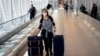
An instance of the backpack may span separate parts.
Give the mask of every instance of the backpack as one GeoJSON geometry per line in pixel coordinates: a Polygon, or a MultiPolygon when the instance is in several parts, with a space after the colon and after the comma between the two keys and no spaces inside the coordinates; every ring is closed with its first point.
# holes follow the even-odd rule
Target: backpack
{"type": "Polygon", "coordinates": [[[36,10],[35,7],[32,7],[30,11],[32,15],[33,14],[36,14],[36,10]]]}

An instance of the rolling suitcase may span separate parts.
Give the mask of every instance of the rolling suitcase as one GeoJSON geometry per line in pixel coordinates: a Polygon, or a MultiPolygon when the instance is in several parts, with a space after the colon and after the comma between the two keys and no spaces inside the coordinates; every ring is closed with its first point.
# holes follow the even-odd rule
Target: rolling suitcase
{"type": "Polygon", "coordinates": [[[27,44],[28,42],[27,46],[28,44],[28,56],[43,56],[43,45],[42,38],[39,36],[29,36],[28,39],[27,44]]]}
{"type": "Polygon", "coordinates": [[[64,56],[64,40],[63,35],[56,35],[53,39],[54,46],[53,44],[54,50],[54,56],[64,56]]]}

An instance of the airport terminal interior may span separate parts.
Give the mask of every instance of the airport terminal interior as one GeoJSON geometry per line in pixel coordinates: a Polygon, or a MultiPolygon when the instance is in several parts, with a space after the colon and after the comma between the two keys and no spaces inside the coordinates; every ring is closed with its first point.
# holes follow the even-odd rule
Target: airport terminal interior
{"type": "MultiPolygon", "coordinates": [[[[100,0],[0,0],[0,56],[36,56],[31,53],[36,53],[37,51],[37,56],[39,56],[40,56],[40,53],[38,52],[42,51],[43,51],[43,54],[41,56],[96,56],[100,56],[100,0]],[[48,11],[48,15],[52,17],[53,21],[55,24],[55,31],[52,31],[53,35],[54,36],[58,35],[62,35],[63,40],[60,39],[55,37],[52,38],[52,55],[47,55],[45,47],[45,41],[42,40],[43,44],[43,50],[40,49],[40,51],[39,50],[39,48],[35,49],[34,47],[31,52],[29,48],[28,38],[29,36],[33,36],[37,37],[37,36],[41,36],[41,31],[35,36],[37,30],[41,23],[40,24],[41,19],[43,16],[45,17],[43,13],[43,9],[48,11]]],[[[51,21],[46,24],[49,24],[51,22],[51,21]]],[[[42,24],[42,26],[45,25],[45,24],[42,24]]],[[[50,45],[49,42],[48,45],[50,45]]],[[[45,22],[44,20],[43,23],[45,22]]],[[[48,33],[47,35],[49,35],[48,33]]],[[[32,45],[34,45],[33,43],[32,45]]]]}

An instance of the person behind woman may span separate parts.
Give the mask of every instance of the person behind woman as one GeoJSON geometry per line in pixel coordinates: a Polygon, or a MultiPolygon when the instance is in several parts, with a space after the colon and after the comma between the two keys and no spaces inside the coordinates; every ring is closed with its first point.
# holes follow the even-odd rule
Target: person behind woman
{"type": "Polygon", "coordinates": [[[91,16],[94,18],[97,18],[98,7],[97,6],[94,2],[93,4],[91,12],[91,16]]]}
{"type": "Polygon", "coordinates": [[[35,17],[36,11],[36,9],[33,5],[32,3],[31,6],[28,12],[29,14],[30,12],[30,20],[31,20],[35,17]]]}
{"type": "Polygon", "coordinates": [[[45,46],[46,56],[49,56],[49,51],[51,56],[52,55],[53,55],[52,49],[52,45],[53,33],[53,28],[55,30],[56,27],[55,26],[54,20],[53,19],[49,14],[47,10],[48,9],[43,9],[42,12],[42,17],[40,21],[40,24],[36,32],[36,36],[40,31],[41,29],[41,35],[43,38],[43,39],[45,46]]]}

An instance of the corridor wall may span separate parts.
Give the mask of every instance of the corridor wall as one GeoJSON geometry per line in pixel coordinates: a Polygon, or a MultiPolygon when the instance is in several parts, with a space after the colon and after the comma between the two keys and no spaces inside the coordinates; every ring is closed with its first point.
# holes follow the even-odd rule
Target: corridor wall
{"type": "Polygon", "coordinates": [[[36,7],[37,11],[42,9],[43,8],[47,6],[48,2],[48,0],[0,0],[0,23],[2,23],[10,20],[21,16],[27,14],[28,11],[32,3],[34,3],[32,4],[36,7]],[[31,1],[32,1],[32,2],[31,3],[31,1]]]}
{"type": "Polygon", "coordinates": [[[97,5],[98,9],[98,13],[100,13],[100,0],[78,0],[77,4],[78,4],[77,8],[79,9],[82,3],[83,4],[84,4],[86,8],[86,9],[88,12],[89,13],[90,13],[92,8],[92,4],[95,3],[97,5]]]}

